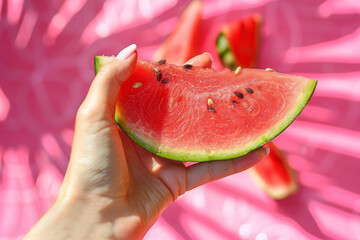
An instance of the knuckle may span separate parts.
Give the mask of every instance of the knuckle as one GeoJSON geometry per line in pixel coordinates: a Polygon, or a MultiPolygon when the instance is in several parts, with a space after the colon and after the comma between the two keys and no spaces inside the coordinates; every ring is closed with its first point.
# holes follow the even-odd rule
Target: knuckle
{"type": "MultiPolygon", "coordinates": [[[[120,63],[114,61],[102,67],[96,77],[102,79],[106,79],[108,78],[113,79],[112,84],[117,84],[118,86],[120,81],[121,83],[122,74],[120,74],[120,63]]],[[[117,85],[116,87],[118,87],[117,85]]]]}
{"type": "Polygon", "coordinates": [[[110,77],[117,78],[119,74],[119,69],[121,65],[122,64],[117,61],[113,61],[105,65],[100,69],[99,74],[98,72],[99,77],[110,77]]]}
{"type": "Polygon", "coordinates": [[[77,111],[76,115],[76,119],[88,119],[93,113],[92,114],[92,109],[83,104],[81,104],[77,111]]]}
{"type": "Polygon", "coordinates": [[[100,75],[101,76],[106,74],[113,69],[112,68],[111,66],[113,65],[110,63],[109,63],[105,65],[100,68],[100,70],[97,75],[100,75]]]}

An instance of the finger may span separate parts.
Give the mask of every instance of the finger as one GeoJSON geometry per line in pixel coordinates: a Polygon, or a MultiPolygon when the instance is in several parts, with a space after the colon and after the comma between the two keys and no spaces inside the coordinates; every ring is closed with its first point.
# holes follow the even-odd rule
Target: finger
{"type": "Polygon", "coordinates": [[[180,161],[172,160],[165,158],[159,156],[149,152],[142,147],[138,145],[136,145],[137,151],[143,162],[142,164],[147,167],[147,171],[154,173],[158,173],[165,169],[172,169],[175,167],[180,167],[184,168],[184,162],[180,161]]]}
{"type": "Polygon", "coordinates": [[[206,68],[211,68],[212,64],[212,57],[210,53],[206,52],[204,53],[196,56],[185,63],[186,64],[192,64],[190,65],[206,68]]]}
{"type": "Polygon", "coordinates": [[[152,165],[150,171],[153,175],[157,176],[168,189],[172,195],[174,202],[181,194],[185,193],[187,184],[186,181],[186,168],[183,162],[179,161],[170,160],[165,158],[154,155],[152,155],[152,165]]]}
{"type": "Polygon", "coordinates": [[[189,166],[187,169],[187,183],[186,190],[190,190],[194,188],[214,180],[222,178],[236,173],[241,172],[251,167],[260,161],[265,157],[266,153],[265,148],[260,148],[242,157],[229,160],[215,161],[204,162],[189,166]]]}
{"type": "Polygon", "coordinates": [[[87,112],[87,115],[92,112],[96,113],[96,114],[109,117],[109,119],[113,119],[114,117],[116,103],[117,99],[122,83],[128,79],[134,71],[136,66],[137,58],[136,45],[133,44],[121,51],[118,55],[118,57],[114,58],[110,63],[102,67],[97,75],[93,81],[91,85],[87,95],[81,107],[82,110],[87,112]]]}

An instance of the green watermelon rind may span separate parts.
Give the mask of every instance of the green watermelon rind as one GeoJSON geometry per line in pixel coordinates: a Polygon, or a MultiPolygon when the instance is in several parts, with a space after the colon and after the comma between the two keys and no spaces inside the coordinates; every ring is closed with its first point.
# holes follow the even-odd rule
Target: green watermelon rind
{"type": "Polygon", "coordinates": [[[216,40],[216,44],[215,45],[222,64],[224,66],[230,69],[231,70],[235,70],[237,66],[236,61],[235,55],[232,52],[229,46],[229,43],[225,35],[221,32],[218,36],[216,40]]]}
{"type": "Polygon", "coordinates": [[[103,66],[109,63],[110,62],[109,57],[105,56],[95,56],[94,59],[94,65],[95,75],[97,75],[101,68],[103,66]]]}
{"type": "MultiPolygon", "coordinates": [[[[233,51],[233,47],[230,43],[228,38],[229,36],[222,30],[221,30],[216,37],[215,46],[222,65],[230,69],[231,70],[235,70],[240,64],[238,61],[241,59],[237,59],[236,53],[233,51]]],[[[256,22],[257,26],[256,33],[257,31],[257,35],[260,35],[260,25],[262,21],[262,16],[259,14],[253,14],[252,16],[251,14],[251,19],[256,22]]],[[[257,64],[258,58],[259,57],[257,51],[254,56],[255,56],[255,60],[254,65],[250,66],[240,66],[246,68],[252,67],[250,68],[255,68],[257,64]]],[[[256,40],[257,49],[259,48],[260,44],[260,40],[258,37],[256,40]]]]}
{"type": "MultiPolygon", "coordinates": [[[[118,112],[115,113],[115,121],[122,131],[138,144],[149,151],[159,156],[170,159],[180,161],[188,161],[201,162],[215,160],[225,160],[240,157],[262,146],[280,134],[295,120],[302,111],[307,103],[310,99],[314,91],[318,81],[309,79],[307,84],[304,88],[302,94],[299,93],[297,107],[288,113],[287,117],[284,117],[285,121],[281,122],[263,135],[263,137],[247,144],[241,149],[235,149],[234,151],[227,149],[223,150],[203,151],[188,151],[162,148],[150,140],[138,137],[132,133],[131,129],[127,127],[125,123],[118,112]]],[[[105,56],[94,56],[95,72],[97,74],[102,66],[110,62],[112,58],[105,56]]]]}

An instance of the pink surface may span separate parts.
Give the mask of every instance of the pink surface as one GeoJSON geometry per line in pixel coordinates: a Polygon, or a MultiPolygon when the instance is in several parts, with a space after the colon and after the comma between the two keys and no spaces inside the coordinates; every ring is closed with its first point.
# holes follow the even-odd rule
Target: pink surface
{"type": "MultiPolygon", "coordinates": [[[[215,57],[214,39],[221,24],[252,12],[259,12],[264,16],[263,39],[261,46],[260,68],[270,67],[282,72],[298,74],[319,80],[317,89],[311,101],[298,120],[274,141],[287,155],[291,164],[295,169],[301,185],[298,194],[281,201],[272,200],[254,184],[246,172],[218,181],[188,192],[166,210],[159,220],[147,234],[144,239],[360,239],[360,61],[360,4],[358,0],[287,1],[263,0],[248,1],[228,0],[204,0],[202,40],[202,51],[212,52],[215,57]]],[[[0,160],[0,239],[16,239],[25,234],[51,204],[55,198],[68,162],[72,137],[75,112],[81,102],[94,75],[92,62],[94,54],[115,54],[124,47],[132,43],[138,44],[140,58],[150,59],[155,50],[172,29],[179,15],[189,1],[168,0],[125,0],[121,1],[107,0],[103,4],[98,1],[74,0],[60,1],[0,0],[1,21],[0,26],[0,160]]],[[[215,58],[215,67],[219,68],[219,60],[215,58]]]]}

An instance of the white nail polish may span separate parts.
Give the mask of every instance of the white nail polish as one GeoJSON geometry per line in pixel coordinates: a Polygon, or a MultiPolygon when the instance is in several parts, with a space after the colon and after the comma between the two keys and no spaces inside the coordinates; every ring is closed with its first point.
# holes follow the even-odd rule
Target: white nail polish
{"type": "Polygon", "coordinates": [[[137,47],[136,44],[132,44],[120,51],[116,57],[116,59],[122,60],[126,60],[128,58],[134,53],[137,47]]]}
{"type": "Polygon", "coordinates": [[[265,151],[265,157],[267,157],[270,153],[270,148],[268,147],[264,147],[265,151]]]}

